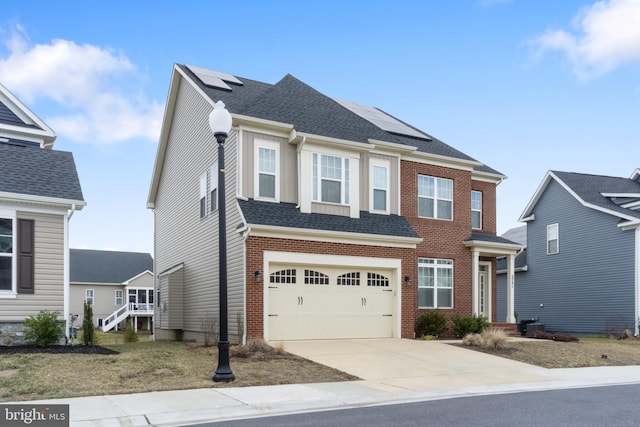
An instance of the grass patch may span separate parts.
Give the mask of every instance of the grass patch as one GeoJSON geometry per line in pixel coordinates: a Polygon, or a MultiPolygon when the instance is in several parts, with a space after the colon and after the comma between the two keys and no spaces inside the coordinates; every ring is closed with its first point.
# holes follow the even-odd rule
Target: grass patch
{"type": "Polygon", "coordinates": [[[132,343],[120,343],[122,334],[103,334],[109,337],[99,336],[99,345],[118,351],[117,355],[75,354],[4,354],[0,359],[0,371],[19,370],[11,376],[0,376],[0,401],[18,401],[171,390],[218,387],[231,387],[299,383],[345,381],[357,379],[350,375],[267,346],[245,352],[239,358],[233,355],[237,347],[232,347],[230,364],[237,380],[231,383],[213,383],[212,378],[217,366],[217,348],[198,346],[183,342],[151,341],[132,343]],[[107,338],[118,343],[106,344],[107,338]]]}

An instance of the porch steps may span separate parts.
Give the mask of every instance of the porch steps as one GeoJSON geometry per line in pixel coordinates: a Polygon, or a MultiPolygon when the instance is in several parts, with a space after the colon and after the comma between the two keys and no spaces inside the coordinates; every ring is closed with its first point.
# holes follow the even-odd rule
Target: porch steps
{"type": "Polygon", "coordinates": [[[520,336],[520,334],[517,330],[517,324],[513,323],[500,323],[493,322],[490,327],[504,330],[507,335],[512,337],[516,337],[520,336]]]}

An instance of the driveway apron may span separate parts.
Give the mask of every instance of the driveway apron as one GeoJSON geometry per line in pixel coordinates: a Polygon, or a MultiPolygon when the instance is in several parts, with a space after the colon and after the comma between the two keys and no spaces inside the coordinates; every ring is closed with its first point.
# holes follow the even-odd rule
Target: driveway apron
{"type": "Polygon", "coordinates": [[[362,378],[362,385],[385,391],[414,391],[441,390],[506,384],[542,382],[552,380],[547,369],[463,348],[440,341],[428,341],[401,339],[348,339],[336,340],[284,341],[285,351],[362,378]]]}

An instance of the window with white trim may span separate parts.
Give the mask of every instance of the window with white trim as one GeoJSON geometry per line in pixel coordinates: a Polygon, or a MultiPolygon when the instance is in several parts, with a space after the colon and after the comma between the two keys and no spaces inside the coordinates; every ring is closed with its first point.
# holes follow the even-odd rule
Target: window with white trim
{"type": "Polygon", "coordinates": [[[14,218],[4,218],[0,218],[0,291],[12,291],[14,287],[13,261],[14,245],[14,218]]]}
{"type": "Polygon", "coordinates": [[[278,159],[279,153],[279,144],[274,142],[264,141],[256,141],[255,152],[255,156],[257,168],[255,176],[255,198],[263,200],[273,200],[277,201],[279,198],[279,163],[278,159]]]}
{"type": "Polygon", "coordinates": [[[482,192],[478,191],[471,191],[471,203],[472,229],[482,229],[482,192]]]}
{"type": "Polygon", "coordinates": [[[313,200],[317,201],[347,205],[350,203],[349,187],[350,183],[350,166],[348,158],[325,154],[313,153],[313,200]]]}
{"type": "Polygon", "coordinates": [[[211,212],[217,210],[218,206],[218,162],[215,162],[210,170],[210,184],[211,212]]]}
{"type": "Polygon", "coordinates": [[[419,299],[418,304],[420,308],[453,308],[453,260],[447,259],[418,258],[418,295],[419,299]]]}
{"type": "Polygon", "coordinates": [[[207,187],[207,175],[205,171],[200,177],[200,197],[199,202],[200,218],[204,218],[207,213],[206,201],[207,187]]]}
{"type": "Polygon", "coordinates": [[[116,290],[115,291],[115,306],[120,307],[124,304],[123,290],[119,289],[118,289],[116,290]]]}
{"type": "Polygon", "coordinates": [[[432,177],[430,176],[418,175],[418,216],[422,217],[447,220],[453,220],[453,180],[449,179],[432,177]]]}
{"type": "Polygon", "coordinates": [[[389,213],[389,162],[376,159],[371,159],[370,164],[370,184],[371,188],[370,199],[370,210],[373,212],[378,212],[389,213]]]}
{"type": "Polygon", "coordinates": [[[92,305],[94,304],[94,290],[92,289],[86,289],[85,292],[85,302],[92,305]]]}
{"type": "Polygon", "coordinates": [[[551,224],[547,226],[547,254],[555,254],[559,253],[559,227],[557,223],[555,224],[551,224]]]}

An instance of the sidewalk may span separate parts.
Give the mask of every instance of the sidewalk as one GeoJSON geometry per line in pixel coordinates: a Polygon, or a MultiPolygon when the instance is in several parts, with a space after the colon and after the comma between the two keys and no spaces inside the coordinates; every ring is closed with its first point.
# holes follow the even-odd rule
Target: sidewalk
{"type": "Polygon", "coordinates": [[[331,365],[343,363],[340,355],[369,357],[375,353],[388,360],[390,356],[385,351],[394,353],[395,364],[380,365],[373,360],[357,364],[347,372],[353,373],[357,366],[368,365],[366,375],[359,375],[363,380],[351,382],[304,384],[236,388],[231,387],[50,400],[31,403],[70,404],[71,427],[149,426],[175,426],[207,422],[325,410],[504,393],[640,383],[640,366],[557,369],[547,369],[442,344],[430,344],[429,350],[411,355],[415,341],[404,340],[386,341],[366,341],[371,351],[361,350],[362,342],[346,341],[338,345],[323,345],[313,342],[302,344],[287,343],[287,350],[312,359],[331,359],[331,365]],[[399,367],[411,364],[412,356],[419,365],[425,363],[433,365],[422,371],[415,369],[401,371],[399,367]],[[391,344],[395,350],[384,350],[391,344]],[[352,353],[356,346],[360,353],[352,353]]]}

